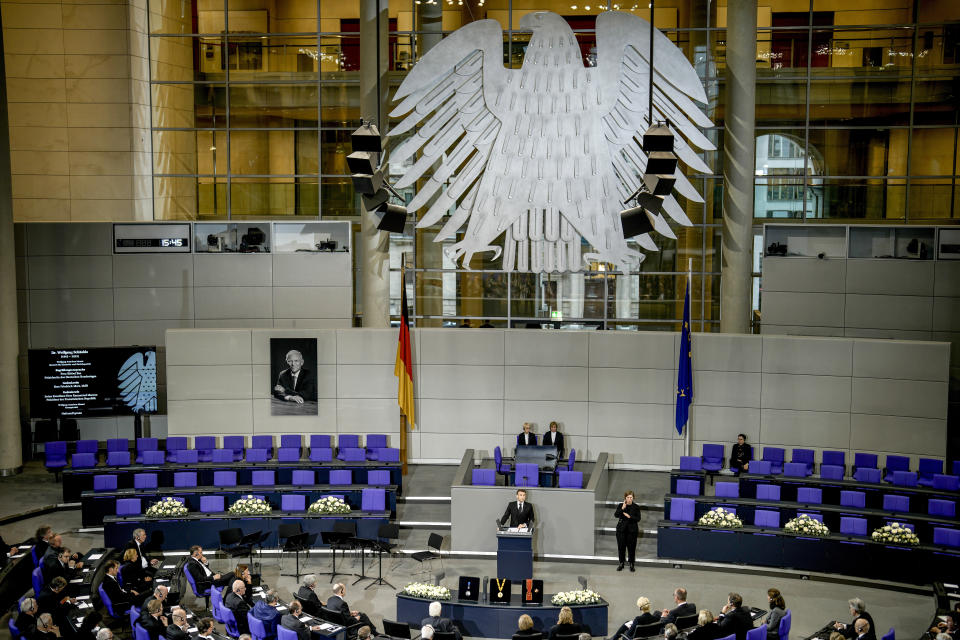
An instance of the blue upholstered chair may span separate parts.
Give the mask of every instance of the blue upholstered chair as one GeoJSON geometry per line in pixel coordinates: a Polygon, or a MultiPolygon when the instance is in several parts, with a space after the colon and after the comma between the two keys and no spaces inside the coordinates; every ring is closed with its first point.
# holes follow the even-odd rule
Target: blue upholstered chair
{"type": "Polygon", "coordinates": [[[754,526],[765,528],[780,528],[780,515],[778,510],[760,509],[756,509],[754,513],[754,526]]]}
{"type": "Polygon", "coordinates": [[[763,451],[762,460],[771,462],[771,472],[774,474],[781,474],[783,471],[783,467],[785,459],[785,451],[783,448],[775,447],[764,447],[763,451]]]}
{"type": "Polygon", "coordinates": [[[911,487],[918,487],[918,476],[916,472],[899,470],[897,470],[892,473],[892,483],[894,486],[911,487]]]}
{"type": "Polygon", "coordinates": [[[717,482],[715,486],[715,497],[722,497],[739,498],[739,484],[736,482],[717,482]]]}
{"type": "Polygon", "coordinates": [[[93,490],[96,492],[101,492],[116,491],[117,487],[117,475],[94,475],[93,490]]]}
{"type": "Polygon", "coordinates": [[[772,465],[771,461],[757,460],[755,461],[750,461],[748,473],[760,475],[772,475],[772,465]]]}
{"type": "Polygon", "coordinates": [[[855,452],[854,457],[853,469],[854,475],[860,468],[878,469],[878,456],[874,454],[859,452],[855,452]]]}
{"type": "Polygon", "coordinates": [[[212,462],[212,453],[216,446],[216,437],[212,436],[197,436],[194,440],[194,448],[198,453],[198,462],[212,462]]]}
{"type": "Polygon", "coordinates": [[[200,500],[200,513],[219,513],[225,511],[225,497],[221,495],[201,495],[200,500]]]}
{"type": "Polygon", "coordinates": [[[909,506],[910,498],[907,496],[887,494],[883,496],[883,510],[887,511],[902,512],[909,512],[909,506]]]}
{"type": "Polygon", "coordinates": [[[309,445],[311,449],[316,448],[323,448],[328,449],[332,448],[331,436],[328,434],[310,434],[309,445]]]}
{"type": "MultiPolygon", "coordinates": [[[[367,484],[373,486],[386,486],[391,484],[390,479],[390,471],[382,469],[378,469],[376,470],[369,470],[367,473],[367,484]]],[[[492,469],[485,469],[484,471],[490,471],[490,476],[494,481],[490,483],[495,485],[495,474],[492,469]]]]}
{"type": "Polygon", "coordinates": [[[960,531],[943,527],[934,527],[933,532],[933,544],[936,545],[951,547],[960,547],[960,531]]]}
{"type": "Polygon", "coordinates": [[[134,489],[154,489],[158,488],[158,473],[138,473],[134,475],[134,489]]]}
{"type": "Polygon", "coordinates": [[[352,476],[352,471],[349,469],[336,469],[330,471],[329,480],[329,485],[350,485],[353,483],[352,476]]]}
{"type": "Polygon", "coordinates": [[[250,448],[246,449],[246,462],[267,462],[271,457],[269,449],[263,448],[250,448]]]}
{"type": "Polygon", "coordinates": [[[693,522],[695,519],[695,500],[688,498],[672,498],[670,502],[669,520],[679,522],[693,522]]]}
{"type": "Polygon", "coordinates": [[[83,453],[93,453],[95,454],[99,452],[99,444],[97,440],[93,439],[83,439],[81,440],[77,440],[75,444],[75,451],[83,453]]]}
{"type": "Polygon", "coordinates": [[[806,475],[808,476],[813,474],[815,465],[815,452],[811,449],[800,449],[794,448],[792,452],[791,462],[796,463],[804,463],[807,467],[807,471],[806,475]]]}
{"type": "Polygon", "coordinates": [[[845,467],[840,465],[825,464],[821,464],[820,469],[820,478],[828,480],[842,480],[845,472],[845,467]]]}
{"type": "Polygon", "coordinates": [[[581,489],[583,486],[583,472],[579,471],[572,471],[562,470],[558,472],[558,484],[559,488],[568,488],[581,489]]]}
{"type": "Polygon", "coordinates": [[[387,434],[368,434],[366,437],[366,456],[368,460],[379,460],[379,451],[382,449],[387,448],[387,434]]]}
{"type": "MultiPolygon", "coordinates": [[[[223,436],[223,449],[227,449],[232,451],[232,461],[242,461],[245,447],[245,440],[244,436],[223,436]]],[[[214,458],[214,462],[217,462],[216,458],[214,458]]]]}
{"type": "Polygon", "coordinates": [[[333,448],[311,447],[309,455],[309,460],[312,462],[331,462],[333,458],[333,448]]]}
{"type": "Polygon", "coordinates": [[[142,513],[141,500],[140,498],[122,498],[116,500],[116,515],[120,516],[129,515],[139,515],[142,513]]]}
{"type": "Polygon", "coordinates": [[[827,450],[822,451],[822,459],[821,464],[836,465],[844,467],[844,474],[845,472],[845,451],[827,450]]]}
{"type": "Polygon", "coordinates": [[[227,448],[219,448],[212,451],[211,461],[214,463],[231,463],[236,461],[234,458],[234,450],[227,448]]]}
{"type": "Polygon", "coordinates": [[[700,488],[700,482],[696,480],[686,479],[678,479],[676,483],[676,489],[675,493],[679,495],[700,495],[701,491],[700,488]]]}
{"type": "Polygon", "coordinates": [[[810,475],[809,467],[805,463],[799,462],[789,462],[783,464],[783,475],[789,477],[806,477],[810,475]]]}
{"type": "Polygon", "coordinates": [[[520,487],[535,487],[539,486],[539,466],[534,463],[517,463],[515,473],[515,486],[520,487]]]}
{"type": "Polygon", "coordinates": [[[292,472],[291,484],[295,486],[311,486],[315,484],[315,472],[312,470],[297,469],[292,472]]]}
{"type": "Polygon", "coordinates": [[[875,484],[880,483],[882,476],[880,469],[865,467],[860,467],[855,470],[853,476],[854,480],[864,483],[871,483],[875,484]]]}
{"type": "Polygon", "coordinates": [[[185,471],[183,472],[178,472],[174,473],[174,487],[181,488],[188,488],[197,487],[197,472],[193,471],[185,471]]]}
{"type": "MultiPolygon", "coordinates": [[[[97,458],[96,454],[88,453],[74,453],[71,458],[71,467],[75,469],[94,468],[97,464],[97,458]]],[[[49,446],[49,442],[44,446],[49,446]]]]}
{"type": "Polygon", "coordinates": [[[274,444],[272,435],[252,435],[251,444],[251,448],[258,449],[263,449],[267,451],[268,458],[273,458],[273,448],[274,444]]]}
{"type": "Polygon", "coordinates": [[[129,439],[125,438],[112,438],[107,440],[107,452],[114,451],[129,451],[130,446],[129,443],[129,439]]]}
{"type": "MultiPolygon", "coordinates": [[[[494,486],[496,483],[496,474],[494,469],[473,469],[471,476],[471,484],[475,486],[494,486]]],[[[368,479],[368,484],[371,484],[368,479]]]]}
{"type": "Polygon", "coordinates": [[[840,523],[840,533],[848,535],[863,536],[867,536],[867,519],[861,517],[841,516],[840,523]]]}
{"type": "Polygon", "coordinates": [[[956,503],[950,500],[936,499],[928,499],[928,515],[944,518],[956,518],[956,503]]]}
{"type": "Polygon", "coordinates": [[[804,504],[822,504],[822,489],[810,487],[799,487],[797,494],[797,502],[804,504]]]}
{"type": "Polygon", "coordinates": [[[701,458],[694,456],[681,456],[679,470],[687,470],[689,471],[702,469],[702,463],[701,458]]]}
{"type": "Polygon", "coordinates": [[[378,512],[386,510],[386,490],[379,488],[366,488],[361,490],[361,510],[368,512],[378,512]]]}
{"type": "Polygon", "coordinates": [[[271,470],[256,470],[251,473],[252,480],[251,484],[255,486],[275,486],[275,471],[271,470]]]}
{"type": "Polygon", "coordinates": [[[716,472],[723,468],[725,456],[725,449],[724,445],[718,444],[704,444],[702,447],[702,461],[701,466],[704,470],[716,472]]]}
{"type": "Polygon", "coordinates": [[[171,436],[166,439],[166,459],[170,462],[175,462],[177,459],[177,451],[188,449],[188,441],[187,437],[177,436],[171,436]]]}
{"type": "Polygon", "coordinates": [[[779,501],[781,493],[780,486],[776,485],[765,484],[757,486],[757,500],[764,500],[779,501]]]}
{"type": "Polygon", "coordinates": [[[909,471],[910,460],[908,456],[887,455],[883,479],[887,482],[893,482],[893,474],[898,471],[909,471]]]}
{"type": "Polygon", "coordinates": [[[199,461],[199,451],[195,449],[181,449],[174,452],[173,462],[177,464],[192,465],[196,465],[199,461]]]}
{"type": "Polygon", "coordinates": [[[340,448],[337,457],[344,462],[362,462],[366,461],[366,453],[363,448],[355,447],[350,447],[348,448],[340,448]]]}
{"type": "Polygon", "coordinates": [[[960,490],[960,476],[955,475],[935,474],[933,480],[933,488],[938,490],[951,491],[956,491],[960,490]]]}
{"type": "Polygon", "coordinates": [[[138,462],[139,462],[145,465],[163,465],[165,462],[165,452],[155,449],[153,450],[146,450],[138,454],[138,462]]]}
{"type": "Polygon", "coordinates": [[[866,493],[859,491],[842,490],[840,494],[840,505],[843,506],[855,508],[865,508],[866,493]]]}
{"type": "Polygon", "coordinates": [[[218,487],[233,487],[237,486],[237,472],[230,470],[214,470],[213,486],[218,487]]]}
{"type": "Polygon", "coordinates": [[[285,494],[287,493],[281,495],[281,511],[306,511],[306,496],[302,494],[285,494]]]}
{"type": "Polygon", "coordinates": [[[400,452],[399,448],[393,448],[388,447],[379,449],[378,456],[378,462],[399,462],[400,456],[400,452]]]}
{"type": "Polygon", "coordinates": [[[929,458],[920,458],[918,462],[918,483],[920,486],[933,487],[934,475],[943,473],[944,467],[943,461],[929,458]]]}

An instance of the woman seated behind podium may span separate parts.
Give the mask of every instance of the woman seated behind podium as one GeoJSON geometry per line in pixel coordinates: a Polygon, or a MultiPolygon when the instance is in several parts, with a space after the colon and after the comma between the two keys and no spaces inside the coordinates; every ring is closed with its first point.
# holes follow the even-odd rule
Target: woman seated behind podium
{"type": "Polygon", "coordinates": [[[123,587],[128,590],[132,589],[140,593],[153,590],[152,578],[146,572],[142,567],[142,563],[136,549],[130,548],[125,551],[123,555],[123,563],[120,569],[120,577],[123,583],[123,587]]]}
{"type": "Polygon", "coordinates": [[[572,610],[568,605],[561,608],[558,619],[558,624],[554,625],[550,630],[549,635],[550,640],[555,640],[559,636],[566,636],[578,634],[584,630],[581,624],[574,622],[573,617],[572,610]]]}
{"type": "Polygon", "coordinates": [[[542,632],[534,628],[534,623],[532,618],[526,614],[520,616],[518,623],[518,628],[513,635],[515,637],[528,637],[533,636],[538,637],[542,637],[542,632]]]}
{"type": "Polygon", "coordinates": [[[697,626],[695,629],[687,634],[687,640],[718,640],[723,634],[711,611],[704,609],[699,611],[697,626]]]}

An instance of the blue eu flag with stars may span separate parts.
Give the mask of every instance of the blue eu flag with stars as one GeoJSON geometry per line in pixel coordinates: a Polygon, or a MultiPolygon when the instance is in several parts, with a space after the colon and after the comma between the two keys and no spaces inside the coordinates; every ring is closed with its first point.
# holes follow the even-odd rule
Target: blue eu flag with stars
{"type": "Polygon", "coordinates": [[[690,317],[690,286],[688,281],[685,294],[680,350],[679,356],[675,422],[678,435],[682,435],[684,426],[688,420],[690,406],[692,402],[692,389],[693,385],[692,370],[692,351],[690,317]]]}

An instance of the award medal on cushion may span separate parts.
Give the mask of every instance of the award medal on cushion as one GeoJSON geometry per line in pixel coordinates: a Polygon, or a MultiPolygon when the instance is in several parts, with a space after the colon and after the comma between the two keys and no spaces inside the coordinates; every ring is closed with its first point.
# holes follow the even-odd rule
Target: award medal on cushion
{"type": "Polygon", "coordinates": [[[501,579],[496,579],[495,581],[497,585],[498,589],[498,598],[502,598],[503,596],[503,589],[506,583],[506,579],[500,580],[501,579]]]}

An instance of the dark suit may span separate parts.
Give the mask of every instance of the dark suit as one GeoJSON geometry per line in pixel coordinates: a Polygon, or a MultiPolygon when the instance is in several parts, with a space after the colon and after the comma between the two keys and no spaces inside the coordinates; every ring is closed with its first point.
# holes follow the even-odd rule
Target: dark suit
{"type": "Polygon", "coordinates": [[[517,436],[517,445],[537,445],[537,438],[536,434],[532,433],[526,434],[522,432],[517,436]]]}
{"type": "Polygon", "coordinates": [[[752,460],[752,447],[748,444],[741,445],[738,443],[732,446],[731,455],[729,463],[730,469],[738,472],[742,470],[743,465],[752,460]]]}
{"type": "Polygon", "coordinates": [[[313,590],[305,586],[301,586],[296,593],[296,599],[301,602],[304,612],[315,616],[319,616],[320,610],[324,605],[313,590]]]}
{"type": "Polygon", "coordinates": [[[295,383],[293,377],[289,369],[283,370],[279,375],[275,386],[283,386],[283,392],[275,391],[272,394],[279,399],[283,400],[285,396],[299,396],[305,401],[317,401],[317,389],[315,380],[311,372],[305,368],[301,368],[295,383]]]}
{"type": "Polygon", "coordinates": [[[359,613],[358,617],[354,618],[351,614],[350,606],[339,595],[333,595],[328,600],[326,604],[326,608],[339,612],[346,620],[349,626],[353,621],[358,621],[363,625],[370,626],[372,634],[376,635],[377,631],[376,627],[370,620],[365,613],[359,613]]]}
{"type": "Polygon", "coordinates": [[[138,622],[148,633],[151,640],[157,640],[162,637],[166,637],[166,631],[167,627],[160,618],[148,614],[145,619],[142,615],[138,622]]]}
{"type": "Polygon", "coordinates": [[[122,588],[119,584],[116,579],[108,574],[105,574],[102,580],[101,585],[112,604],[115,612],[119,615],[131,605],[137,597],[126,589],[122,588]]]}
{"type": "Polygon", "coordinates": [[[187,632],[174,624],[170,624],[166,629],[165,637],[169,640],[188,640],[192,637],[187,632]]]}
{"type": "Polygon", "coordinates": [[[610,638],[617,639],[622,635],[625,635],[629,638],[633,638],[635,632],[638,626],[659,622],[661,617],[659,614],[653,614],[649,612],[645,612],[626,623],[622,624],[610,638]]]}
{"type": "MultiPolygon", "coordinates": [[[[214,580],[213,576],[216,572],[211,570],[211,574],[207,576],[204,570],[204,565],[195,558],[191,557],[185,564],[185,568],[193,578],[198,590],[202,592],[214,585],[214,580]]],[[[223,580],[219,581],[215,581],[219,583],[223,580]]]]}
{"type": "Polygon", "coordinates": [[[281,626],[288,629],[293,630],[297,633],[298,640],[310,640],[311,634],[310,629],[294,615],[288,613],[283,615],[281,619],[281,626]]]}
{"type": "Polygon", "coordinates": [[[558,451],[558,457],[562,459],[565,449],[563,434],[558,431],[555,433],[551,431],[547,431],[543,436],[541,444],[545,446],[555,446],[558,451]]]}
{"type": "Polygon", "coordinates": [[[622,566],[627,558],[632,566],[635,560],[636,547],[639,529],[639,522],[641,518],[641,511],[639,506],[634,502],[624,508],[622,502],[617,505],[614,515],[618,520],[616,528],[616,536],[618,549],[619,562],[622,566]]]}
{"type": "Polygon", "coordinates": [[[753,621],[748,609],[744,605],[733,610],[726,614],[721,615],[718,622],[722,635],[725,636],[732,634],[736,634],[736,640],[746,640],[746,633],[753,628],[753,621]]]}
{"type": "Polygon", "coordinates": [[[246,615],[251,608],[245,599],[235,593],[231,592],[224,598],[223,605],[232,612],[236,620],[238,629],[241,634],[249,634],[249,625],[246,615]]]}
{"type": "Polygon", "coordinates": [[[711,621],[704,625],[696,627],[696,628],[687,634],[687,640],[716,640],[723,636],[722,632],[719,625],[715,622],[711,621]]]}
{"type": "Polygon", "coordinates": [[[143,570],[147,572],[151,575],[156,572],[156,569],[151,566],[150,561],[147,555],[146,545],[142,545],[134,540],[130,540],[125,546],[124,551],[128,549],[133,549],[137,551],[138,555],[138,562],[143,570]]]}
{"type": "Polygon", "coordinates": [[[152,590],[152,585],[147,582],[147,574],[138,561],[124,563],[120,568],[119,575],[125,587],[136,591],[142,593],[148,590],[152,590]]]}
{"type": "Polygon", "coordinates": [[[17,614],[15,625],[20,632],[21,637],[29,639],[32,637],[36,630],[36,617],[22,612],[17,614]]]}
{"type": "Polygon", "coordinates": [[[510,522],[510,527],[516,527],[522,524],[531,525],[534,521],[534,511],[532,505],[525,501],[522,506],[522,512],[518,507],[518,501],[513,501],[508,504],[504,513],[499,521],[501,525],[509,518],[510,522]]]}
{"type": "Polygon", "coordinates": [[[448,632],[453,632],[457,640],[460,640],[462,636],[458,628],[454,625],[450,619],[439,617],[432,617],[428,616],[422,620],[420,626],[431,625],[435,631],[448,632]]]}
{"type": "Polygon", "coordinates": [[[698,613],[694,603],[684,602],[668,612],[668,614],[661,619],[664,624],[671,623],[676,623],[677,618],[692,615],[698,613]]]}
{"type": "Polygon", "coordinates": [[[870,628],[867,634],[865,634],[865,640],[877,640],[874,623],[871,615],[866,610],[864,612],[854,617],[854,618],[841,632],[846,638],[857,638],[858,636],[855,629],[856,620],[863,618],[869,623],[870,628]]]}
{"type": "Polygon", "coordinates": [[[549,637],[551,640],[555,639],[558,635],[571,635],[583,632],[583,627],[578,623],[574,623],[570,624],[557,624],[552,627],[549,632],[549,637]]]}
{"type": "Polygon", "coordinates": [[[73,575],[74,571],[63,565],[60,561],[56,554],[47,556],[43,559],[41,572],[43,576],[45,584],[49,584],[53,578],[59,576],[68,581],[73,575]]]}
{"type": "Polygon", "coordinates": [[[65,589],[56,594],[51,590],[49,584],[41,589],[40,593],[36,595],[38,610],[38,614],[43,613],[50,613],[54,618],[54,624],[59,625],[57,621],[58,616],[62,615],[71,606],[68,602],[64,603],[64,599],[69,596],[65,589]]]}

